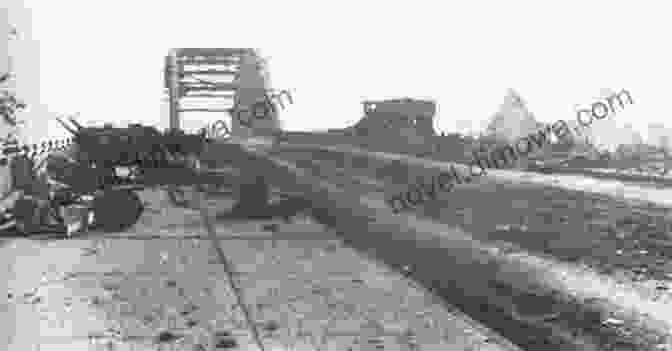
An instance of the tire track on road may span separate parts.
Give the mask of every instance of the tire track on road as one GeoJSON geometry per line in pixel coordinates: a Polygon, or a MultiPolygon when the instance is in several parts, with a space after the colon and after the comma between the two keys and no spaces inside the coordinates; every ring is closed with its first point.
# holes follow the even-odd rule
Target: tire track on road
{"type": "MultiPolygon", "coordinates": [[[[471,288],[462,287],[462,296],[448,281],[457,286],[465,281],[458,278],[447,278],[446,282],[436,282],[430,273],[421,278],[429,286],[439,286],[439,291],[462,300],[461,306],[469,313],[492,321],[492,317],[480,312],[482,304],[495,307],[495,315],[510,316],[494,324],[511,332],[503,334],[525,344],[526,335],[520,335],[521,330],[516,331],[513,326],[524,327],[531,332],[540,319],[521,316],[512,306],[518,306],[521,311],[525,311],[525,304],[538,300],[538,305],[563,306],[559,313],[551,314],[556,320],[548,323],[538,331],[547,335],[545,343],[522,345],[528,347],[544,347],[544,349],[570,349],[567,345],[581,349],[589,349],[602,350],[616,340],[633,343],[637,348],[642,350],[655,349],[664,344],[669,346],[669,340],[665,341],[664,337],[669,337],[669,329],[660,325],[661,318],[669,324],[669,319],[665,318],[666,307],[644,299],[639,295],[622,287],[605,277],[587,271],[577,270],[575,266],[531,255],[519,250],[507,253],[501,249],[491,248],[490,253],[500,258],[480,258],[491,264],[499,265],[498,261],[507,265],[519,265],[522,270],[531,269],[532,274],[531,278],[519,280],[514,273],[508,278],[496,275],[493,282],[498,281],[501,285],[481,284],[471,284],[471,288]],[[618,315],[631,330],[631,337],[624,337],[621,332],[627,329],[603,324],[613,315],[618,315]],[[625,293],[631,301],[615,299],[611,296],[611,292],[625,293]],[[526,291],[529,284],[541,284],[541,292],[526,291]],[[564,340],[565,346],[544,344],[553,338],[557,341],[564,340]],[[643,315],[640,307],[656,316],[658,322],[643,315]],[[464,291],[473,292],[478,289],[484,291],[478,296],[465,295],[464,291]],[[651,339],[651,332],[658,336],[651,339]],[[517,280],[521,285],[511,284],[517,280]],[[578,342],[584,336],[584,343],[578,342]]],[[[424,239],[405,239],[406,246],[394,242],[399,254],[419,245],[423,248],[420,255],[433,257],[438,261],[445,260],[449,252],[454,252],[456,256],[465,259],[464,253],[460,253],[454,248],[449,250],[436,248],[441,240],[427,238],[432,244],[423,244],[424,239]]],[[[390,247],[373,250],[378,256],[385,255],[388,262],[400,261],[399,257],[394,257],[393,249],[390,247]]],[[[481,277],[494,277],[487,267],[481,267],[474,272],[482,272],[481,277]]],[[[476,268],[473,264],[476,258],[472,257],[465,262],[464,270],[476,268]]],[[[329,172],[326,168],[318,173],[327,178],[335,178],[333,170],[329,172]]],[[[424,257],[421,264],[425,271],[431,271],[431,265],[424,257]]],[[[389,239],[381,238],[379,245],[387,244],[389,239]]],[[[414,222],[423,220],[410,215],[414,222]]],[[[454,238],[447,240],[446,244],[454,242],[454,238]]],[[[357,242],[357,238],[352,238],[350,243],[357,242]]],[[[311,168],[305,162],[303,166],[311,168]]],[[[364,242],[359,239],[359,246],[364,242]]],[[[345,182],[339,180],[334,183],[345,182]]],[[[507,272],[507,276],[514,272],[507,272]]]]}

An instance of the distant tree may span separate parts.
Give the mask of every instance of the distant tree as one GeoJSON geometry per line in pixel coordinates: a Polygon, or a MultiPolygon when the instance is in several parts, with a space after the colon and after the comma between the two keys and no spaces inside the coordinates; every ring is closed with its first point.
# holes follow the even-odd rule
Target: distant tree
{"type": "Polygon", "coordinates": [[[25,103],[15,97],[14,92],[7,90],[2,89],[0,92],[0,114],[5,122],[12,126],[16,126],[24,121],[18,121],[16,115],[17,111],[24,109],[28,106],[25,103]]]}
{"type": "MultiPolygon", "coordinates": [[[[18,121],[15,114],[20,110],[24,109],[28,106],[16,97],[15,92],[10,87],[4,86],[14,77],[10,67],[10,72],[4,72],[0,73],[0,115],[5,123],[8,123],[10,126],[14,127],[24,122],[22,121],[18,121]]],[[[10,36],[16,36],[17,34],[15,29],[11,29],[10,36]]]]}
{"type": "Polygon", "coordinates": [[[544,125],[537,121],[533,113],[527,107],[526,103],[518,93],[512,89],[508,89],[507,93],[497,112],[490,118],[485,127],[485,134],[492,136],[503,142],[512,142],[521,137],[531,134],[544,125]]]}

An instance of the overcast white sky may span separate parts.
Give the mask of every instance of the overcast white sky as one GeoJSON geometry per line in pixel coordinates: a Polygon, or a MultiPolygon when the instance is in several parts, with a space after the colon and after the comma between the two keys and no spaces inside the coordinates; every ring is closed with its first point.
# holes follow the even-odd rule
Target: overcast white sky
{"type": "MultiPolygon", "coordinates": [[[[135,120],[167,127],[169,119],[161,107],[163,57],[171,47],[259,47],[269,59],[274,88],[291,90],[295,102],[280,115],[288,129],[313,129],[346,126],[362,116],[361,100],[401,97],[435,98],[440,106],[435,126],[440,131],[455,130],[459,120],[473,120],[475,127],[494,113],[509,86],[518,90],[541,121],[574,118],[573,109],[576,104],[591,104],[602,88],[629,89],[636,103],[614,116],[644,132],[649,121],[666,122],[669,117],[665,84],[671,80],[672,53],[668,50],[670,29],[670,6],[655,2],[595,1],[417,1],[407,2],[379,1],[165,1],[24,0],[24,6],[32,10],[32,45],[39,46],[40,100],[53,113],[79,112],[84,120],[135,120]]],[[[10,21],[21,22],[27,11],[10,9],[10,21]]]]}

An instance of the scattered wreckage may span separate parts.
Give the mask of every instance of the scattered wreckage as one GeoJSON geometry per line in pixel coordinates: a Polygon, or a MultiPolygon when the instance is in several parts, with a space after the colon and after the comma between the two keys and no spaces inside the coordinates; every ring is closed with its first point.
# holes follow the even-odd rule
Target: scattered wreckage
{"type": "MultiPolygon", "coordinates": [[[[51,153],[39,164],[25,154],[13,157],[10,167],[12,181],[13,197],[7,197],[3,202],[7,219],[3,229],[7,232],[29,234],[49,232],[70,233],[66,218],[69,207],[79,209],[82,216],[82,229],[101,229],[107,232],[116,232],[126,230],[137,222],[144,210],[144,206],[136,191],[147,188],[164,187],[176,207],[188,207],[189,203],[180,192],[179,186],[198,186],[211,189],[225,186],[238,188],[238,201],[232,210],[216,215],[220,219],[258,219],[279,217],[287,221],[300,212],[310,208],[309,202],[301,198],[289,196],[274,204],[270,203],[271,190],[263,176],[249,177],[216,170],[205,170],[200,159],[212,141],[203,134],[187,134],[183,131],[170,129],[162,133],[153,127],[134,124],[121,128],[106,125],[102,127],[84,127],[70,116],[71,126],[58,119],[62,126],[73,135],[73,144],[65,151],[51,153]]],[[[226,158],[220,150],[214,150],[216,159],[226,158]]]]}
{"type": "MultiPolygon", "coordinates": [[[[220,161],[236,157],[231,155],[233,145],[217,145],[226,141],[208,139],[206,129],[198,134],[186,134],[179,126],[179,113],[187,111],[178,108],[180,99],[197,96],[190,93],[198,93],[203,98],[217,92],[235,95],[237,109],[248,106],[258,96],[236,91],[241,82],[261,82],[266,86],[260,56],[253,49],[174,49],[166,58],[165,78],[170,102],[170,128],[162,133],[153,127],[134,124],[124,127],[84,127],[71,117],[69,125],[58,119],[62,126],[72,134],[72,144],[65,150],[50,153],[42,163],[26,155],[12,156],[9,167],[4,167],[5,178],[5,199],[0,201],[8,220],[0,226],[0,230],[10,231],[14,229],[27,234],[48,231],[68,232],[66,209],[78,209],[87,220],[92,213],[91,228],[97,227],[106,231],[123,231],[137,222],[145,207],[135,191],[163,186],[174,206],[189,207],[189,203],[180,187],[190,186],[209,193],[222,186],[233,188],[237,202],[232,210],[218,214],[218,218],[242,220],[279,217],[288,220],[296,214],[312,207],[302,196],[282,194],[279,202],[271,203],[271,189],[262,175],[237,174],[233,169],[223,170],[220,161]],[[219,75],[236,71],[239,77],[234,83],[218,84],[203,81],[187,82],[183,78],[205,73],[219,75]],[[213,68],[211,64],[225,65],[227,68],[213,68]],[[220,167],[208,171],[207,166],[220,167]]],[[[257,117],[250,126],[255,132],[278,126],[274,116],[266,127],[257,117]]],[[[241,133],[246,123],[234,123],[231,133],[241,133]]],[[[17,108],[5,111],[12,116],[17,108]]]]}

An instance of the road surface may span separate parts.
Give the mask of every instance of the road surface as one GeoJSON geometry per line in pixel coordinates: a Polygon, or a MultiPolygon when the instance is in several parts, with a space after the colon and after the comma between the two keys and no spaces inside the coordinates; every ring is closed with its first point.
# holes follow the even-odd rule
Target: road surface
{"type": "MultiPolygon", "coordinates": [[[[672,347],[670,340],[672,314],[669,289],[672,267],[669,263],[672,252],[668,235],[670,223],[664,190],[605,182],[585,177],[549,176],[509,171],[494,171],[494,176],[483,177],[468,185],[460,185],[454,190],[404,216],[415,223],[413,227],[428,233],[404,243],[407,256],[416,251],[417,255],[406,260],[423,266],[419,273],[430,271],[429,257],[444,262],[443,272],[459,272],[459,267],[482,279],[492,279],[494,284],[480,284],[467,276],[445,277],[445,281],[433,282],[439,275],[425,276],[426,284],[438,286],[444,295],[465,311],[527,349],[602,349],[615,347],[658,350],[672,347]],[[469,251],[476,257],[478,250],[463,243],[472,241],[471,245],[494,253],[481,255],[482,263],[460,252],[469,251]],[[469,295],[479,289],[483,291],[481,299],[469,295]],[[463,287],[450,288],[448,281],[463,287]],[[444,236],[437,223],[444,223],[444,236]],[[519,272],[501,271],[502,266],[519,272]],[[530,269],[526,282],[524,269],[530,269]],[[461,251],[453,248],[457,245],[463,245],[461,251]]],[[[313,166],[314,173],[381,205],[385,192],[389,195],[409,184],[415,176],[434,176],[445,163],[411,159],[415,166],[397,167],[397,175],[390,175],[391,168],[376,162],[363,162],[366,158],[340,160],[332,152],[313,152],[282,155],[305,168],[313,166]]],[[[380,255],[389,254],[388,261],[394,261],[393,242],[385,240],[391,247],[377,250],[380,255]]]]}
{"type": "MultiPolygon", "coordinates": [[[[149,207],[135,228],[123,233],[85,235],[66,240],[45,236],[28,239],[7,239],[2,242],[2,281],[7,282],[8,298],[2,309],[3,330],[0,334],[6,350],[213,350],[227,349],[256,350],[240,310],[235,307],[235,299],[203,229],[195,224],[199,221],[196,211],[172,208],[161,193],[146,191],[140,195],[149,207]]],[[[450,307],[404,276],[344,246],[337,237],[319,225],[298,219],[298,223],[282,225],[276,234],[259,230],[263,223],[218,224],[217,229],[223,251],[234,264],[238,279],[267,350],[314,350],[321,345],[327,350],[381,350],[413,350],[416,343],[423,350],[516,350],[491,332],[450,307]]],[[[232,204],[227,200],[212,200],[211,207],[226,207],[232,204]]]]}

